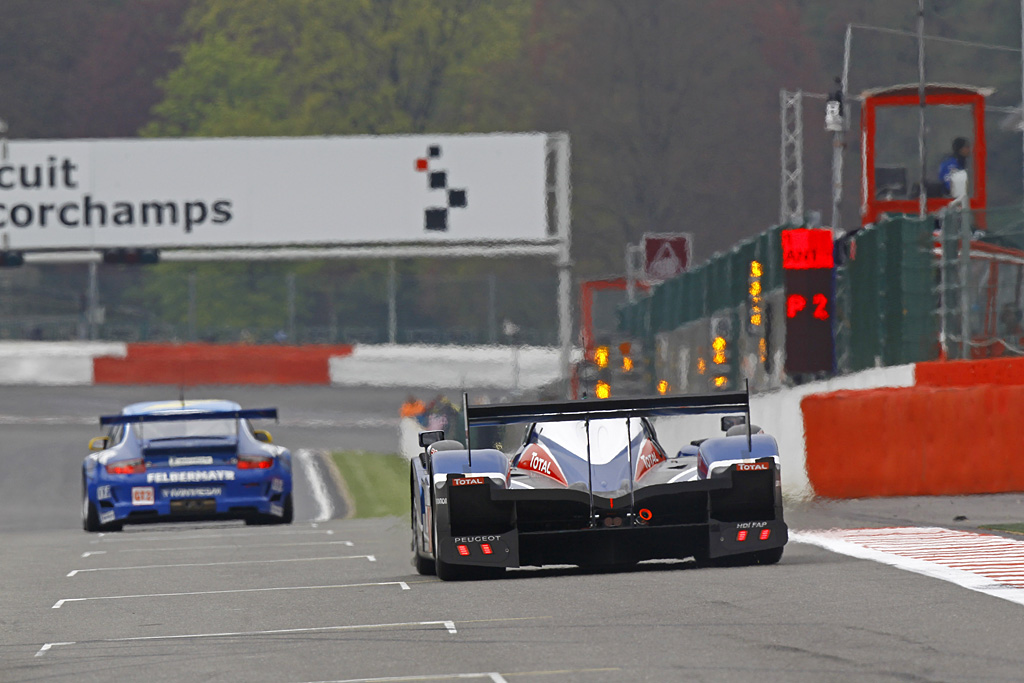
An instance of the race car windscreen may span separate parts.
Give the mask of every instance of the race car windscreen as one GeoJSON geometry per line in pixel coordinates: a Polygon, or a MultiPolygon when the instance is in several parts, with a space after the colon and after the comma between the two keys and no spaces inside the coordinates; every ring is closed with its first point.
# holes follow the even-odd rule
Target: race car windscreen
{"type": "MultiPolygon", "coordinates": [[[[627,419],[599,419],[589,421],[591,463],[597,465],[606,464],[618,456],[627,457],[627,419]]],[[[585,460],[587,456],[587,422],[560,422],[538,423],[535,430],[538,435],[550,440],[585,460]]],[[[642,434],[642,426],[639,419],[634,419],[629,421],[634,449],[639,447],[638,437],[642,434]]]]}
{"type": "Polygon", "coordinates": [[[197,438],[220,439],[237,439],[238,431],[238,425],[236,419],[219,419],[217,420],[187,420],[167,422],[148,422],[144,424],[136,424],[131,427],[138,437],[148,442],[178,439],[193,439],[197,438]]]}

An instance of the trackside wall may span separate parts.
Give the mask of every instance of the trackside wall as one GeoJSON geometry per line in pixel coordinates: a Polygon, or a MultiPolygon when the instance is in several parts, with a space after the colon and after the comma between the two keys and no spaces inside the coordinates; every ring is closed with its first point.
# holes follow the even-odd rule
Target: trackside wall
{"type": "Polygon", "coordinates": [[[1018,421],[1024,401],[1024,358],[921,363],[916,366],[916,384],[908,388],[817,394],[802,399],[801,409],[806,435],[806,470],[815,494],[838,498],[914,495],[952,495],[1024,491],[1024,468],[1019,467],[1020,432],[1018,421]]]}
{"type": "MultiPolygon", "coordinates": [[[[777,439],[780,451],[783,493],[790,498],[804,499],[812,497],[817,492],[805,465],[805,419],[801,409],[801,402],[805,397],[842,391],[854,391],[884,387],[908,387],[914,384],[914,365],[903,365],[868,370],[828,380],[781,389],[751,396],[751,420],[777,439]]],[[[692,440],[721,434],[720,415],[704,415],[681,418],[663,418],[658,421],[657,428],[662,445],[668,449],[678,449],[692,440]]]]}

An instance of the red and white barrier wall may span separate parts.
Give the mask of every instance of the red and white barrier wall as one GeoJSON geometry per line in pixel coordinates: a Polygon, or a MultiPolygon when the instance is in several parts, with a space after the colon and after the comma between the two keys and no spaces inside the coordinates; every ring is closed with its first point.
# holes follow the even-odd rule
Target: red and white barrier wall
{"type": "MultiPolygon", "coordinates": [[[[1024,408],[1024,358],[934,362],[875,369],[751,397],[752,420],[777,438],[780,446],[784,493],[791,497],[824,496],[838,498],[913,495],[951,495],[1024,491],[1024,467],[1020,453],[1023,437],[1017,418],[1024,408]]],[[[0,385],[164,384],[178,386],[229,384],[455,387],[538,387],[558,376],[558,351],[553,349],[471,348],[323,345],[279,346],[136,344],[79,342],[0,342],[0,385]]],[[[681,420],[661,420],[658,433],[668,449],[720,432],[717,416],[695,416],[681,420]]]]}
{"type": "Polygon", "coordinates": [[[0,342],[0,385],[34,384],[38,385],[159,384],[179,386],[216,385],[298,385],[454,387],[535,389],[559,377],[559,354],[558,349],[530,347],[458,347],[399,345],[306,345],[302,346],[56,342],[0,342]]]}

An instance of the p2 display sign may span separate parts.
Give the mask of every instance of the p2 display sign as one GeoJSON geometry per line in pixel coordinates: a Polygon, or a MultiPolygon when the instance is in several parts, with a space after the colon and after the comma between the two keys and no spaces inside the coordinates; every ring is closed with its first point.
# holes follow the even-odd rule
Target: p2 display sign
{"type": "Polygon", "coordinates": [[[835,350],[833,329],[834,307],[834,267],[832,233],[826,229],[789,229],[781,232],[782,245],[786,319],[785,370],[788,375],[831,373],[835,372],[835,350]]]}

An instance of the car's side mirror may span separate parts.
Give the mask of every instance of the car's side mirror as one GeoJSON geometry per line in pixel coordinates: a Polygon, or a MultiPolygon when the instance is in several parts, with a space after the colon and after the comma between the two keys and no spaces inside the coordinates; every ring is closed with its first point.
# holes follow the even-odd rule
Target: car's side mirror
{"type": "Polygon", "coordinates": [[[88,446],[90,451],[100,451],[104,450],[108,447],[109,441],[108,437],[104,436],[91,438],[88,446]]]}
{"type": "Polygon", "coordinates": [[[254,434],[255,439],[261,442],[270,444],[274,442],[271,434],[265,430],[254,430],[253,434],[254,434]]]}
{"type": "Polygon", "coordinates": [[[721,417],[721,431],[726,432],[733,427],[746,424],[746,417],[743,415],[730,415],[721,417]]]}
{"type": "Polygon", "coordinates": [[[430,431],[420,432],[418,438],[418,442],[421,447],[426,448],[432,444],[442,440],[444,440],[444,430],[438,430],[436,431],[430,431]]]}

